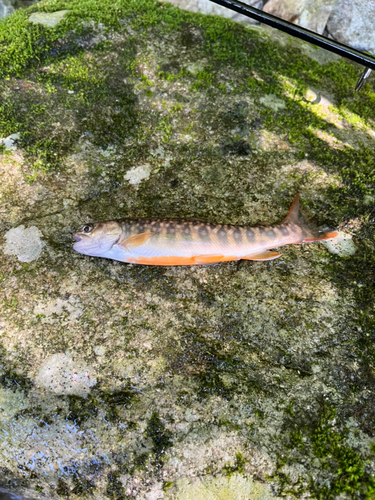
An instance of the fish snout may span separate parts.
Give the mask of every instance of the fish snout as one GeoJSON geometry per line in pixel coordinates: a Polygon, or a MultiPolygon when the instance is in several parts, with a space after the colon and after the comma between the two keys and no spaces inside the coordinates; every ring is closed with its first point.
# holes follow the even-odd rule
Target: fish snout
{"type": "Polygon", "coordinates": [[[74,236],[74,240],[78,242],[82,240],[82,237],[78,236],[80,235],[75,234],[74,236]]]}

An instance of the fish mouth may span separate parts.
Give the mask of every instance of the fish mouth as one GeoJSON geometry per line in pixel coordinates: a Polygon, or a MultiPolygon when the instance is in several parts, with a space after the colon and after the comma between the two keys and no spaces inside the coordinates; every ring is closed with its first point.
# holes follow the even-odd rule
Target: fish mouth
{"type": "Polygon", "coordinates": [[[74,240],[78,242],[82,240],[82,237],[81,237],[76,234],[73,236],[74,240]]]}

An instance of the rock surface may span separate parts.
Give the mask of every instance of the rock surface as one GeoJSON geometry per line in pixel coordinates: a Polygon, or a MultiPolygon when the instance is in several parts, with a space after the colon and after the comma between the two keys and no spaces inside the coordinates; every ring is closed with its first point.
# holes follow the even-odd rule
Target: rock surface
{"type": "Polygon", "coordinates": [[[14,12],[14,8],[10,0],[1,0],[0,5],[0,18],[6,17],[6,16],[12,14],[10,13],[14,12]]]}
{"type": "Polygon", "coordinates": [[[327,23],[327,30],[332,37],[337,40],[359,50],[375,53],[375,33],[373,27],[373,20],[375,16],[375,3],[364,0],[338,0],[334,9],[327,23]]]}
{"type": "Polygon", "coordinates": [[[268,13],[276,16],[303,27],[320,34],[323,34],[329,17],[333,9],[336,9],[336,0],[269,0],[264,7],[263,10],[268,13]]]}
{"type": "MultiPolygon", "coordinates": [[[[258,24],[257,22],[245,16],[207,0],[161,0],[172,4],[182,9],[193,12],[211,15],[218,15],[222,17],[231,19],[237,22],[242,22],[248,24],[258,24]]],[[[258,9],[262,9],[265,0],[243,0],[243,3],[258,9]]]]}
{"type": "Polygon", "coordinates": [[[328,58],[262,26],[244,26],[225,19],[186,12],[166,4],[125,0],[49,0],[26,11],[20,10],[0,22],[0,83],[1,103],[0,138],[18,134],[14,149],[0,148],[0,487],[33,498],[174,500],[188,498],[268,499],[276,498],[370,498],[374,485],[374,296],[375,269],[374,214],[375,89],[371,80],[358,95],[353,90],[359,71],[346,61],[328,58]],[[281,257],[271,262],[232,262],[211,266],[162,268],[137,266],[81,255],[72,251],[72,235],[82,223],[130,217],[196,219],[225,224],[253,224],[283,220],[296,193],[301,193],[302,209],[311,222],[321,228],[338,228],[356,251],[341,254],[319,243],[281,247],[281,257]],[[29,22],[30,14],[70,10],[55,28],[29,22]],[[45,243],[38,257],[24,261],[23,254],[34,255],[34,242],[45,243]]]}

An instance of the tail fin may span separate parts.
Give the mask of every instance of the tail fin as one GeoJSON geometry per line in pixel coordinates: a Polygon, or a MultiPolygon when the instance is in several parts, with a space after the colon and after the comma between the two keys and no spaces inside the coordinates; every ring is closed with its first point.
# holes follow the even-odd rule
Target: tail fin
{"type": "Polygon", "coordinates": [[[283,222],[283,224],[292,224],[297,226],[301,229],[303,238],[299,243],[305,242],[309,242],[325,240],[331,239],[337,236],[338,232],[335,231],[331,232],[320,232],[312,229],[307,225],[299,211],[299,194],[297,194],[294,200],[286,217],[283,222]]]}

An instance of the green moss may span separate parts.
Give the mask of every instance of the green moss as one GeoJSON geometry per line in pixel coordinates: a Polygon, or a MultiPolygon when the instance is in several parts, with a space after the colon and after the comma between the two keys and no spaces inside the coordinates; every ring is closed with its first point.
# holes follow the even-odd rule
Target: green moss
{"type": "Polygon", "coordinates": [[[235,473],[243,474],[244,472],[246,461],[242,454],[238,452],[236,454],[236,460],[234,465],[228,464],[227,463],[223,469],[223,473],[227,476],[230,477],[235,473]]]}
{"type": "Polygon", "coordinates": [[[166,429],[165,425],[161,420],[157,413],[153,413],[147,425],[146,432],[146,436],[151,439],[153,444],[152,448],[155,458],[155,465],[159,466],[162,464],[163,458],[168,449],[174,445],[171,439],[172,435],[170,431],[166,429]]]}
{"type": "Polygon", "coordinates": [[[119,479],[119,478],[118,474],[114,473],[109,473],[107,477],[107,485],[106,494],[107,494],[109,498],[117,500],[124,500],[128,498],[125,494],[125,490],[123,485],[119,479]]]}
{"type": "Polygon", "coordinates": [[[293,404],[288,405],[284,425],[283,441],[286,449],[283,456],[279,455],[278,466],[278,480],[282,492],[297,498],[306,490],[300,478],[292,488],[290,478],[282,472],[285,465],[292,466],[299,463],[302,458],[313,466],[309,481],[309,490],[317,500],[323,500],[335,499],[339,494],[347,494],[350,498],[371,499],[375,493],[375,480],[366,468],[367,462],[358,452],[346,444],[348,429],[338,421],[337,411],[322,399],[318,404],[318,410],[314,415],[294,409],[293,404]],[[317,459],[319,464],[318,469],[314,469],[317,459]],[[284,442],[287,435],[288,440],[284,442]]]}
{"type": "Polygon", "coordinates": [[[20,390],[27,394],[29,392],[33,385],[32,381],[28,378],[9,370],[1,371],[0,380],[0,384],[3,388],[10,389],[14,391],[16,390],[20,390]]]}

